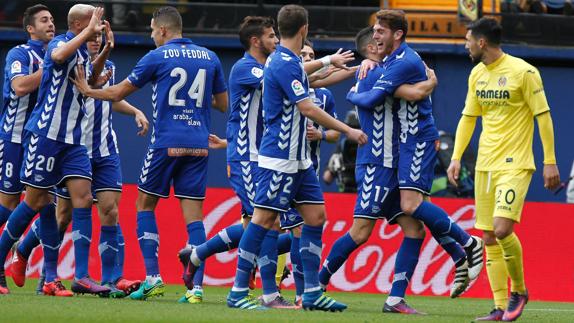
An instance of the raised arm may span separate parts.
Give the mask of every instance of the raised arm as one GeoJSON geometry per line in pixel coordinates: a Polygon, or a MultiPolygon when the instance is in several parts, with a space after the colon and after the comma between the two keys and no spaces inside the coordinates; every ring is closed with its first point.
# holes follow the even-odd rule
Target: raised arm
{"type": "Polygon", "coordinates": [[[51,53],[51,58],[55,63],[60,64],[64,63],[68,58],[75,54],[76,50],[83,44],[91,37],[95,34],[101,32],[105,26],[99,23],[104,11],[104,9],[100,7],[96,7],[93,12],[89,23],[87,27],[75,37],[71,40],[54,49],[51,53]]]}
{"type": "Polygon", "coordinates": [[[427,68],[427,73],[428,79],[424,81],[413,84],[404,84],[399,87],[395,92],[394,96],[405,100],[414,102],[422,100],[431,95],[431,94],[434,89],[438,84],[438,81],[434,72],[434,70],[427,68]]]}
{"type": "Polygon", "coordinates": [[[384,102],[386,96],[386,92],[384,90],[376,88],[361,93],[357,93],[352,90],[347,94],[347,100],[353,104],[361,108],[366,109],[373,109],[384,102]]]}
{"type": "Polygon", "coordinates": [[[84,96],[91,97],[97,99],[117,102],[122,100],[129,95],[139,89],[135,86],[130,82],[127,78],[118,84],[108,87],[104,89],[92,89],[88,84],[85,77],[85,73],[82,68],[78,67],[76,69],[76,78],[70,78],[70,80],[84,96]]]}

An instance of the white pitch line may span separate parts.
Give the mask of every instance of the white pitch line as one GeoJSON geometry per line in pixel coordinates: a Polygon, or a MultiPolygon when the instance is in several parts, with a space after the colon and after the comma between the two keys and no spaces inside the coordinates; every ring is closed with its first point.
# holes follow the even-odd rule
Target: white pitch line
{"type": "Polygon", "coordinates": [[[526,308],[525,311],[535,311],[552,312],[574,312],[574,309],[534,309],[526,308]]]}

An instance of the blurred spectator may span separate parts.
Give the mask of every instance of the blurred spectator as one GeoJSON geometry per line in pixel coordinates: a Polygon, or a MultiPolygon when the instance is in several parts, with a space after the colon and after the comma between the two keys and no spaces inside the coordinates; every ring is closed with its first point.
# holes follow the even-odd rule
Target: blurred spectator
{"type": "MultiPolygon", "coordinates": [[[[327,168],[323,175],[323,179],[327,184],[331,184],[335,180],[339,192],[357,192],[355,173],[355,167],[357,151],[357,144],[349,140],[344,136],[342,136],[338,143],[333,155],[330,157],[327,168]]],[[[348,111],[344,122],[349,126],[356,129],[360,128],[357,114],[355,110],[348,111]]]]}
{"type": "Polygon", "coordinates": [[[571,15],[573,8],[572,4],[572,0],[501,0],[501,11],[507,13],[520,13],[518,12],[530,13],[543,14],[541,13],[571,15]]]}
{"type": "Polygon", "coordinates": [[[133,2],[133,0],[111,0],[113,4],[112,5],[112,24],[116,26],[125,26],[133,28],[137,25],[138,19],[138,14],[133,5],[125,2],[133,2]]]}
{"type": "Polygon", "coordinates": [[[569,0],[544,0],[543,3],[546,8],[546,12],[549,14],[560,14],[571,15],[573,7],[572,6],[572,2],[569,0]]]}
{"type": "Polygon", "coordinates": [[[435,175],[431,191],[431,196],[471,198],[474,197],[474,175],[476,159],[476,153],[471,149],[466,149],[461,160],[461,169],[459,179],[458,188],[449,183],[446,171],[450,163],[454,147],[454,136],[441,130],[439,133],[439,143],[436,163],[435,166],[435,175]]]}

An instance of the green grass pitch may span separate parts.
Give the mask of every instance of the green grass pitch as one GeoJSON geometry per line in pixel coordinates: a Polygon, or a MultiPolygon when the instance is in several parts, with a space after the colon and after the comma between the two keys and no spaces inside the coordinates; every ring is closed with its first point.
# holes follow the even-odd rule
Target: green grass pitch
{"type": "MultiPolygon", "coordinates": [[[[344,313],[307,312],[302,310],[283,310],[247,311],[226,308],[225,299],[229,288],[215,287],[206,287],[203,304],[177,304],[177,299],[182,296],[185,287],[178,285],[168,285],[165,296],[144,301],[135,301],[128,299],[104,299],[86,295],[69,298],[60,298],[35,295],[34,288],[37,281],[30,279],[24,288],[18,288],[9,282],[11,294],[0,296],[0,322],[159,322],[227,322],[231,323],[248,322],[338,322],[471,322],[476,315],[487,313],[491,308],[491,300],[463,298],[452,300],[446,297],[424,297],[408,296],[409,303],[417,309],[429,313],[425,316],[412,316],[393,314],[383,314],[381,311],[386,295],[355,293],[329,293],[336,299],[346,303],[349,307],[344,313]]],[[[520,322],[574,322],[574,303],[529,302],[520,322]]],[[[294,297],[293,291],[285,291],[284,295],[290,300],[294,297]]],[[[63,282],[69,288],[70,282],[63,282]]]]}

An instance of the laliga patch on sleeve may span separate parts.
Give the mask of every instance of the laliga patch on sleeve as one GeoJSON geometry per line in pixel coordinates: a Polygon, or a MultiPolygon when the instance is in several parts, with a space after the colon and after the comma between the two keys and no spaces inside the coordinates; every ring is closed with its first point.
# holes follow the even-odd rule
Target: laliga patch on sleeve
{"type": "Polygon", "coordinates": [[[13,74],[17,73],[21,73],[22,69],[21,63],[18,61],[14,61],[11,66],[11,73],[13,74]]]}
{"type": "Polygon", "coordinates": [[[65,44],[67,42],[61,41],[59,41],[56,46],[57,47],[59,47],[65,44]]]}
{"type": "Polygon", "coordinates": [[[251,71],[252,75],[253,75],[257,78],[261,78],[263,75],[263,71],[262,69],[257,67],[253,67],[251,71]]]}
{"type": "Polygon", "coordinates": [[[299,96],[305,93],[303,86],[299,80],[293,80],[291,84],[292,89],[295,95],[298,96],[299,96]]]}

